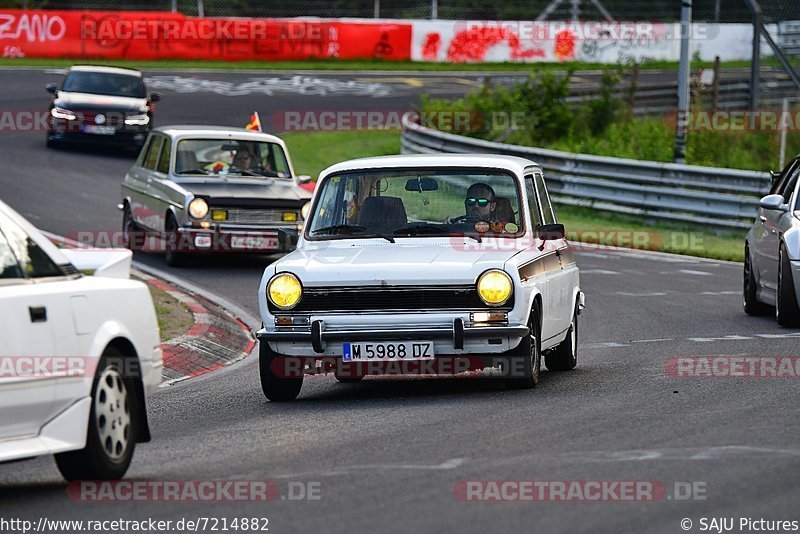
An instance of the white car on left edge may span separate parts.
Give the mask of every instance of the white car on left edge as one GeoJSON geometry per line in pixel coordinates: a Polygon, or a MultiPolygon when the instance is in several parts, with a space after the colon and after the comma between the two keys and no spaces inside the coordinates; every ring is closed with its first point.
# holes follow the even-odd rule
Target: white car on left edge
{"type": "Polygon", "coordinates": [[[150,441],[145,395],[161,383],[163,365],[157,321],[151,296],[145,284],[129,279],[131,256],[130,250],[60,250],[14,210],[0,201],[0,390],[0,463],[54,453],[59,470],[67,480],[97,480],[122,478],[129,467],[136,443],[150,441]],[[93,269],[93,277],[81,274],[93,269]]]}

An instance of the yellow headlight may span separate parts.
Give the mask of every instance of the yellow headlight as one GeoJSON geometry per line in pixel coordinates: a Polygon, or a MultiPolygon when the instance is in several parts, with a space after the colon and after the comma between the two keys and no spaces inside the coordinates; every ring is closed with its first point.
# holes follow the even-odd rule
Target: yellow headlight
{"type": "Polygon", "coordinates": [[[297,220],[297,213],[295,212],[284,212],[282,216],[282,220],[286,222],[296,222],[297,220]]]}
{"type": "Polygon", "coordinates": [[[200,198],[196,198],[189,203],[188,209],[189,213],[193,218],[197,219],[201,219],[205,217],[209,212],[209,208],[207,203],[204,199],[200,198]]]}
{"type": "Polygon", "coordinates": [[[509,275],[503,271],[497,270],[491,270],[482,274],[478,280],[477,285],[477,290],[480,297],[486,305],[497,306],[504,304],[511,297],[513,290],[513,284],[509,275]]]}
{"type": "Polygon", "coordinates": [[[267,292],[271,302],[276,306],[282,309],[291,309],[299,302],[302,295],[302,287],[299,280],[295,275],[288,273],[281,273],[272,278],[268,285],[267,292]]]}

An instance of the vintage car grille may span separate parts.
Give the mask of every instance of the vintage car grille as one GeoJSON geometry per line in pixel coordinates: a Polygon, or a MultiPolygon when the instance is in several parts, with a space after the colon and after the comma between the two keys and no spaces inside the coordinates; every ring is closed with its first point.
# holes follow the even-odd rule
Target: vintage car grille
{"type": "Polygon", "coordinates": [[[267,224],[270,225],[282,224],[290,226],[297,223],[294,221],[283,221],[282,217],[284,212],[294,210],[253,209],[231,208],[227,208],[228,216],[226,223],[240,224],[257,225],[267,224]]]}
{"type": "MultiPolygon", "coordinates": [[[[401,311],[406,312],[444,310],[454,310],[461,311],[490,309],[480,299],[474,286],[412,287],[399,287],[363,288],[308,288],[304,290],[301,300],[291,313],[374,311],[383,312],[401,311]]],[[[513,296],[512,299],[502,307],[493,309],[510,310],[513,306],[513,296]]],[[[270,302],[269,303],[270,312],[282,312],[270,302]]]]}

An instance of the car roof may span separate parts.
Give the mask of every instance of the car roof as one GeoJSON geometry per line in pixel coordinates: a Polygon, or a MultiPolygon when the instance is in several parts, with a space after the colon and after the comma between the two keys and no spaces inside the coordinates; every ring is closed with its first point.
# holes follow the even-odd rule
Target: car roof
{"type": "Polygon", "coordinates": [[[512,156],[489,154],[453,154],[442,153],[438,154],[422,154],[370,157],[351,160],[339,163],[329,167],[320,174],[321,179],[331,174],[346,171],[368,169],[423,167],[444,167],[463,168],[468,167],[502,169],[521,175],[531,167],[541,168],[536,163],[528,159],[512,156]]]}
{"type": "Polygon", "coordinates": [[[69,264],[70,262],[66,256],[46,237],[26,219],[9,206],[0,199],[0,211],[25,231],[25,232],[56,264],[61,265],[69,264]]]}
{"type": "Polygon", "coordinates": [[[205,125],[171,125],[154,128],[152,132],[159,132],[174,138],[209,137],[216,137],[220,136],[234,138],[242,140],[265,141],[277,143],[285,148],[284,142],[278,137],[267,133],[250,130],[243,128],[221,126],[205,125]]]}
{"type": "Polygon", "coordinates": [[[69,71],[82,72],[110,73],[117,74],[121,74],[133,76],[142,77],[142,73],[135,69],[107,66],[83,65],[75,65],[70,67],[69,71]]]}

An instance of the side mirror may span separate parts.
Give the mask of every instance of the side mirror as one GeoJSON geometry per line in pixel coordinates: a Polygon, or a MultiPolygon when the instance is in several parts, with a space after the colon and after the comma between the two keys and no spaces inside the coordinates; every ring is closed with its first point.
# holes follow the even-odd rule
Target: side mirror
{"type": "Polygon", "coordinates": [[[56,94],[57,90],[57,85],[54,83],[49,83],[45,85],[45,88],[47,92],[52,94],[56,94]]]}
{"type": "Polygon", "coordinates": [[[563,224],[555,223],[557,224],[547,224],[539,226],[537,230],[537,236],[540,240],[544,241],[562,239],[565,237],[565,228],[563,224]]]}
{"type": "Polygon", "coordinates": [[[307,175],[301,175],[297,177],[299,183],[302,184],[308,183],[312,180],[311,176],[307,175]]]}
{"type": "Polygon", "coordinates": [[[762,198],[759,203],[761,208],[768,210],[780,211],[785,212],[789,211],[788,206],[785,201],[783,196],[778,194],[774,194],[772,195],[768,195],[762,198]]]}
{"type": "Polygon", "coordinates": [[[149,97],[150,102],[157,102],[161,100],[161,94],[157,92],[154,92],[150,94],[150,99],[149,97]]]}

